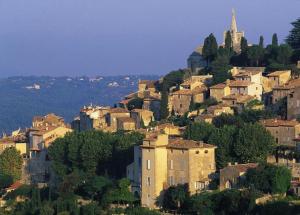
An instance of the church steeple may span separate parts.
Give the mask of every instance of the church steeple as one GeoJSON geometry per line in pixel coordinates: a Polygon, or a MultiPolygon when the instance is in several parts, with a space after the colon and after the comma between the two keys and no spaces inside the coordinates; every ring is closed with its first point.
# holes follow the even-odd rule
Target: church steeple
{"type": "Polygon", "coordinates": [[[231,29],[229,30],[233,33],[236,33],[237,31],[237,25],[236,20],[235,11],[236,10],[232,9],[232,16],[231,29]]]}

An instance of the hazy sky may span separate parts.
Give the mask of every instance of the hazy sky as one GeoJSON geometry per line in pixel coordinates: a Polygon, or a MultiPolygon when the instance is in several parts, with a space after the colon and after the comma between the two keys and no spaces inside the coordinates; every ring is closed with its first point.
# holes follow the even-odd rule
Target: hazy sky
{"type": "Polygon", "coordinates": [[[202,43],[205,36],[213,32],[221,44],[223,31],[229,27],[231,18],[231,9],[236,8],[238,28],[244,31],[249,42],[256,43],[260,35],[264,35],[266,43],[270,41],[273,32],[277,32],[281,42],[285,38],[291,28],[290,23],[300,16],[300,0],[144,0],[0,0],[0,76],[4,77],[15,75],[49,75],[56,76],[69,75],[73,76],[84,75],[155,74],[163,74],[171,70],[185,67],[186,59],[196,46],[202,43]]]}

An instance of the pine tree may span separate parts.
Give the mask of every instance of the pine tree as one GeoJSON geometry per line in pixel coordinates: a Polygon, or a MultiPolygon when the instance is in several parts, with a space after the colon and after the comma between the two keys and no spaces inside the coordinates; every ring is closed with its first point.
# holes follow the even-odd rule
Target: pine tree
{"type": "Polygon", "coordinates": [[[278,38],[276,33],[274,33],[272,37],[272,46],[277,47],[278,45],[278,38]]]}
{"type": "Polygon", "coordinates": [[[291,29],[290,33],[287,38],[286,41],[293,49],[300,49],[300,19],[299,17],[296,21],[291,23],[293,26],[292,31],[291,29]]]}

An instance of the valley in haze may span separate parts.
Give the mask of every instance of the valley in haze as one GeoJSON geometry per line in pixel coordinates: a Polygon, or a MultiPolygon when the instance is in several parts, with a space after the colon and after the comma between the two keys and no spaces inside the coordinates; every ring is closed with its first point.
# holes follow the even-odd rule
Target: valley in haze
{"type": "Polygon", "coordinates": [[[0,114],[0,132],[10,132],[19,128],[31,126],[32,117],[38,115],[44,115],[48,113],[54,113],[63,117],[69,123],[73,118],[78,115],[81,107],[91,104],[100,105],[113,105],[122,99],[126,95],[137,90],[137,84],[139,79],[147,79],[154,80],[159,78],[158,76],[136,75],[129,76],[81,77],[38,77],[36,76],[0,78],[0,95],[1,99],[0,114]]]}

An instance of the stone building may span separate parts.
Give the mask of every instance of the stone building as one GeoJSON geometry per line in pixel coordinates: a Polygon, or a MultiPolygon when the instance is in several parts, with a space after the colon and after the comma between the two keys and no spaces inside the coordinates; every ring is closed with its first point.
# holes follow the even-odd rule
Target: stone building
{"type": "Polygon", "coordinates": [[[225,189],[229,189],[234,188],[236,189],[241,188],[245,181],[245,173],[246,173],[248,169],[255,168],[256,168],[258,164],[254,163],[242,164],[237,164],[237,163],[233,165],[230,164],[226,167],[220,170],[220,184],[219,188],[221,191],[225,189]]]}
{"type": "MultiPolygon", "coordinates": [[[[56,123],[56,121],[51,122],[47,121],[48,122],[43,124],[38,124],[33,123],[34,126],[28,131],[29,141],[29,159],[26,164],[26,171],[28,171],[30,175],[30,183],[36,184],[37,183],[44,183],[49,181],[51,176],[50,162],[48,156],[48,147],[58,138],[64,137],[68,133],[73,131],[68,124],[62,123],[56,123]]],[[[63,122],[63,118],[59,121],[63,122]]],[[[41,118],[47,118],[48,114],[47,116],[41,118]]],[[[37,118],[35,116],[34,120],[37,118]]]]}
{"type": "Polygon", "coordinates": [[[211,98],[215,98],[218,102],[222,101],[222,98],[226,96],[230,95],[230,89],[228,85],[229,84],[229,80],[223,83],[218,84],[210,87],[210,96],[211,98]]]}
{"type": "Polygon", "coordinates": [[[235,80],[242,81],[246,81],[254,83],[261,85],[262,85],[262,74],[264,67],[258,67],[256,70],[255,67],[235,67],[232,69],[232,73],[234,73],[233,77],[235,80]]]}
{"type": "Polygon", "coordinates": [[[241,49],[241,38],[245,36],[244,31],[238,31],[236,20],[236,15],[234,9],[232,11],[232,17],[230,29],[226,31],[224,31],[224,35],[223,36],[224,40],[223,45],[225,45],[225,43],[227,31],[229,31],[231,35],[232,41],[232,47],[235,52],[240,53],[241,49]]]}
{"type": "Polygon", "coordinates": [[[33,117],[32,123],[32,127],[35,128],[45,127],[50,126],[64,126],[65,124],[64,119],[62,117],[58,116],[53,113],[51,113],[44,116],[37,116],[33,117]]]}
{"type": "Polygon", "coordinates": [[[104,129],[108,127],[108,122],[107,124],[106,116],[109,112],[111,108],[109,107],[94,106],[90,105],[92,106],[85,107],[80,110],[79,123],[79,131],[84,131],[88,130],[95,129],[99,130],[104,129]]]}
{"type": "Polygon", "coordinates": [[[269,131],[274,138],[277,144],[279,145],[290,146],[295,147],[296,146],[294,140],[294,139],[300,135],[300,124],[298,121],[294,120],[290,120],[270,119],[265,119],[267,120],[262,120],[260,121],[263,126],[269,131]]]}
{"type": "Polygon", "coordinates": [[[188,57],[187,61],[187,65],[188,67],[194,74],[199,72],[199,71],[207,66],[207,62],[204,58],[202,54],[202,47],[201,49],[197,48],[196,50],[192,52],[192,54],[188,57]]]}
{"type": "Polygon", "coordinates": [[[186,89],[179,90],[174,92],[170,93],[169,98],[168,105],[169,103],[169,110],[170,112],[174,112],[175,115],[183,115],[187,112],[188,112],[190,108],[191,102],[196,103],[203,103],[207,96],[207,88],[204,86],[198,86],[192,90],[186,89]]]}
{"type": "Polygon", "coordinates": [[[132,131],[134,131],[136,128],[135,120],[133,118],[127,117],[120,117],[118,118],[117,119],[117,130],[132,131]]]}
{"type": "Polygon", "coordinates": [[[126,118],[130,117],[130,112],[127,110],[123,108],[112,108],[111,110],[110,108],[108,115],[107,113],[107,118],[108,126],[111,128],[107,128],[111,131],[117,131],[117,119],[120,118],[126,118]]]}
{"type": "Polygon", "coordinates": [[[300,115],[300,87],[297,87],[293,89],[287,97],[287,119],[289,120],[293,119],[297,119],[300,115]]]}
{"type": "Polygon", "coordinates": [[[291,70],[286,70],[282,71],[276,71],[269,74],[267,76],[270,82],[272,88],[284,85],[285,84],[291,79],[291,70]]]}
{"type": "Polygon", "coordinates": [[[246,107],[249,102],[255,100],[256,98],[252,96],[248,95],[232,94],[227,96],[226,96],[222,98],[222,100],[223,104],[227,105],[233,108],[236,108],[238,112],[240,112],[246,107]]]}
{"type": "Polygon", "coordinates": [[[274,87],[272,93],[272,103],[274,104],[280,100],[281,99],[285,98],[291,93],[292,93],[295,88],[300,87],[300,79],[292,79],[285,84],[280,86],[274,87]]]}
{"type": "Polygon", "coordinates": [[[137,129],[142,127],[147,126],[153,121],[154,121],[154,117],[153,112],[148,110],[142,109],[134,109],[130,112],[131,118],[133,118],[135,121],[136,127],[137,129]]]}
{"type": "MultiPolygon", "coordinates": [[[[141,158],[140,167],[140,177],[141,197],[141,205],[153,208],[157,207],[156,202],[161,200],[164,190],[173,185],[182,184],[187,184],[191,195],[206,189],[210,181],[212,176],[215,172],[215,146],[196,141],[186,140],[179,138],[169,139],[167,134],[148,133],[148,136],[144,139],[143,143],[140,147],[141,158]]],[[[134,175],[129,170],[128,175],[134,175]]],[[[135,164],[131,164],[132,167],[135,164]]]]}
{"type": "Polygon", "coordinates": [[[229,82],[230,94],[234,94],[245,95],[254,96],[257,100],[261,100],[262,96],[262,86],[263,85],[259,84],[245,80],[233,80],[229,82]]]}

